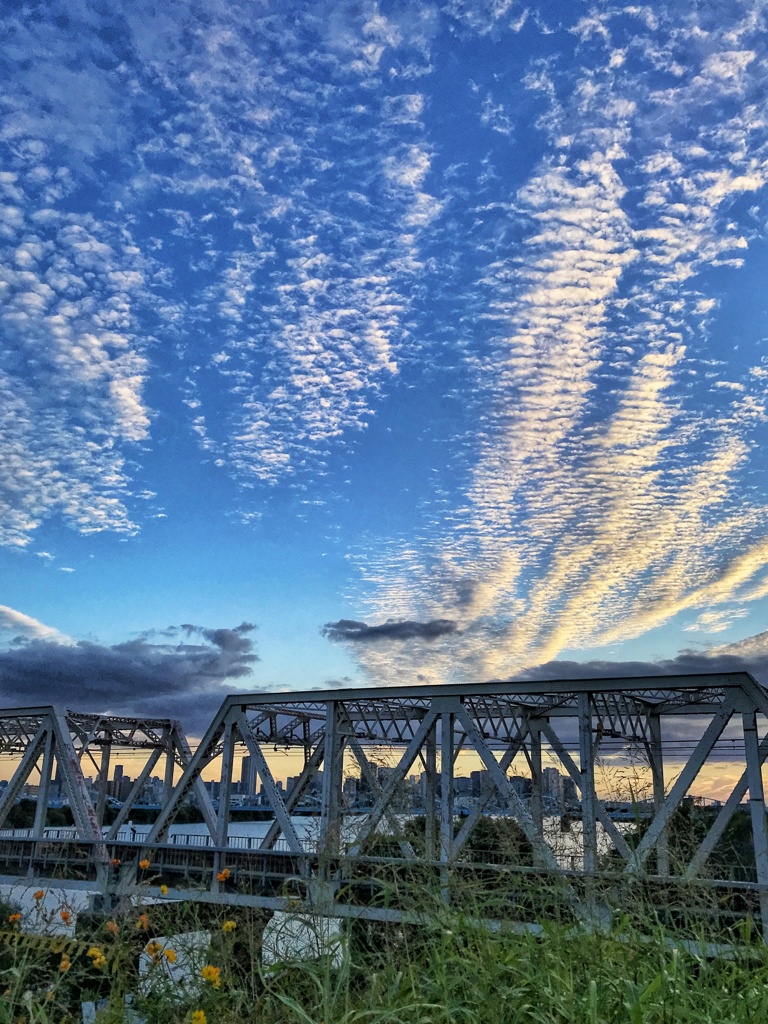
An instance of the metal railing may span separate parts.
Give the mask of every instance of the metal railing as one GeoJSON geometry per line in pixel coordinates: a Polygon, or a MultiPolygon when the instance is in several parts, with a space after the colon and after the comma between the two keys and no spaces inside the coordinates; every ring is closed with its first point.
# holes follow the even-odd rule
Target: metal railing
{"type": "MultiPolygon", "coordinates": [[[[161,845],[192,848],[215,848],[217,844],[209,834],[191,833],[173,833],[166,837],[161,845]]],[[[264,837],[254,836],[230,836],[226,845],[231,849],[259,851],[264,837]]],[[[37,841],[49,842],[53,841],[66,842],[78,841],[74,826],[69,828],[46,828],[43,837],[37,841]]],[[[0,840],[34,839],[33,828],[16,828],[14,829],[0,829],[0,840]]],[[[145,843],[146,834],[127,835],[122,831],[112,842],[135,845],[138,849],[145,843]]],[[[299,839],[303,852],[314,853],[317,849],[317,844],[314,838],[305,837],[299,839]]],[[[291,852],[291,847],[284,838],[276,838],[268,850],[291,852]]]]}

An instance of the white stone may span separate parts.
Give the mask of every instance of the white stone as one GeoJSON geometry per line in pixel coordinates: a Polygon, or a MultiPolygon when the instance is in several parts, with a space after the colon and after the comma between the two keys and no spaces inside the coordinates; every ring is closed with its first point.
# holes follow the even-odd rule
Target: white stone
{"type": "Polygon", "coordinates": [[[276,911],[264,930],[262,942],[262,962],[266,965],[286,962],[316,959],[322,956],[330,956],[333,966],[337,967],[342,964],[344,956],[344,941],[341,918],[276,911]]]}

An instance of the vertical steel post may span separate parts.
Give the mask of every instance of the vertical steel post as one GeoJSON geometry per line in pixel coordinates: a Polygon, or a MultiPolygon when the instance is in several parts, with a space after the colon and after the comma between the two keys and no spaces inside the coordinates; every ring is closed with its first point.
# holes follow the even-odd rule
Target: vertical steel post
{"type": "MultiPolygon", "coordinates": [[[[759,885],[768,887],[768,830],[766,822],[766,811],[756,721],[756,713],[753,709],[742,713],[747,773],[748,777],[750,810],[756,869],[756,878],[759,885]]],[[[761,888],[759,896],[762,929],[764,940],[768,942],[768,890],[761,888]]]]}
{"type": "Polygon", "coordinates": [[[425,856],[427,860],[434,860],[436,856],[436,830],[435,826],[436,798],[436,768],[437,758],[436,721],[430,729],[425,739],[424,749],[425,779],[425,797],[424,801],[425,819],[425,856]]]}
{"type": "Polygon", "coordinates": [[[595,874],[597,867],[596,800],[594,770],[594,743],[592,729],[592,712],[590,695],[582,692],[579,696],[579,734],[581,786],[584,871],[588,874],[595,874]]]}
{"type": "Polygon", "coordinates": [[[445,866],[441,868],[441,890],[444,901],[448,902],[450,898],[447,866],[451,858],[453,841],[454,781],[454,715],[449,712],[442,712],[440,716],[440,726],[441,732],[440,745],[441,749],[440,756],[440,862],[445,866]]]}
{"type": "MultiPolygon", "coordinates": [[[[531,801],[530,808],[533,821],[537,830],[542,837],[544,833],[543,824],[542,773],[541,723],[536,719],[531,719],[530,726],[529,760],[531,772],[531,801]]],[[[534,853],[534,861],[538,864],[538,857],[534,853]]]]}
{"type": "Polygon", "coordinates": [[[339,726],[338,704],[334,701],[328,701],[325,706],[326,710],[324,741],[323,774],[319,851],[327,856],[334,857],[338,856],[340,846],[341,824],[341,793],[343,778],[343,754],[339,726]]]}
{"type": "MultiPolygon", "coordinates": [[[[647,746],[651,768],[653,792],[654,814],[658,813],[665,800],[665,789],[663,755],[660,715],[652,712],[647,717],[650,736],[650,741],[647,746]]],[[[668,835],[666,829],[661,832],[656,845],[657,873],[661,876],[669,876],[670,871],[668,841],[668,835]]]]}
{"type": "Polygon", "coordinates": [[[219,797],[215,837],[216,853],[214,859],[214,865],[212,885],[213,892],[218,890],[217,874],[222,870],[226,856],[225,852],[228,842],[228,830],[230,810],[230,802],[234,761],[236,735],[233,721],[229,719],[224,726],[222,762],[219,790],[219,797]]]}

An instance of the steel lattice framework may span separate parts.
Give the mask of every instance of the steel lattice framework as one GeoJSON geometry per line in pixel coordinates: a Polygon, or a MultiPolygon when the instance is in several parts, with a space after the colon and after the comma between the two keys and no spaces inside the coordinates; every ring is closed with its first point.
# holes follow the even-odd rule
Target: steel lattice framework
{"type": "MultiPolygon", "coordinates": [[[[18,756],[19,762],[0,799],[0,829],[5,822],[10,810],[33,774],[39,779],[34,822],[30,838],[40,844],[45,838],[45,824],[53,782],[56,777],[65,792],[74,818],[76,839],[92,845],[91,857],[102,875],[109,859],[107,846],[127,820],[145,783],[159,762],[164,761],[164,788],[166,802],[172,797],[174,770],[187,768],[193,754],[179,722],[169,719],[145,719],[67,711],[58,705],[0,710],[0,755],[18,756]],[[146,751],[147,759],[114,821],[107,830],[103,826],[111,760],[115,751],[146,751]],[[96,774],[94,786],[88,786],[84,770],[87,764],[96,774]]],[[[213,819],[207,792],[199,781],[194,787],[203,812],[213,819]]]]}
{"type": "MultiPolygon", "coordinates": [[[[768,838],[762,768],[768,752],[768,693],[746,672],[669,676],[524,682],[497,681],[463,686],[403,686],[367,689],[236,694],[226,698],[193,755],[176,722],[69,713],[53,707],[0,711],[0,753],[17,753],[21,761],[0,803],[0,825],[34,766],[40,763],[41,787],[32,839],[43,840],[47,789],[55,757],[71,802],[79,838],[92,842],[93,856],[104,861],[115,855],[117,834],[133,803],[130,795],[109,833],[102,835],[101,818],[110,751],[119,746],[149,749],[148,763],[132,790],[133,800],[161,755],[166,758],[166,798],[140,852],[162,861],[160,851],[169,850],[168,829],[180,809],[193,793],[206,824],[207,897],[279,907],[281,901],[257,886],[256,878],[302,876],[320,892],[325,912],[347,913],[335,897],[353,863],[364,863],[372,837],[384,830],[399,843],[400,861],[432,864],[442,878],[462,862],[473,831],[488,807],[501,808],[516,820],[531,849],[536,869],[563,878],[564,872],[544,825],[543,764],[554,764],[573,782],[580,805],[584,849],[578,875],[593,878],[600,870],[600,842],[608,841],[626,878],[693,879],[700,875],[738,806],[748,796],[754,855],[754,878],[745,884],[753,893],[768,932],[768,838]],[[217,877],[223,865],[237,861],[229,836],[236,757],[247,753],[275,815],[263,838],[249,849],[248,891],[222,891],[217,877]],[[671,865],[668,844],[670,823],[706,764],[719,760],[742,761],[740,778],[684,864],[671,865]],[[606,757],[639,759],[650,779],[650,819],[638,844],[629,845],[597,790],[595,773],[606,757]],[[417,853],[403,831],[398,795],[409,772],[421,775],[425,796],[424,847],[417,853]],[[470,752],[483,770],[483,791],[463,820],[455,817],[455,780],[458,756],[470,752]],[[372,804],[351,837],[344,826],[343,782],[351,766],[366,784],[372,804]],[[315,843],[309,852],[292,816],[312,783],[321,790],[315,843]],[[303,768],[288,795],[277,785],[269,761],[276,748],[300,751],[303,768]],[[523,762],[531,783],[531,801],[523,800],[508,776],[513,764],[523,762]],[[97,801],[89,799],[80,764],[89,758],[97,768],[97,801]],[[201,779],[219,765],[218,807],[213,806],[201,779]],[[389,754],[388,771],[376,771],[375,756],[385,747],[389,754]]],[[[132,857],[121,847],[124,870],[132,857]]]]}

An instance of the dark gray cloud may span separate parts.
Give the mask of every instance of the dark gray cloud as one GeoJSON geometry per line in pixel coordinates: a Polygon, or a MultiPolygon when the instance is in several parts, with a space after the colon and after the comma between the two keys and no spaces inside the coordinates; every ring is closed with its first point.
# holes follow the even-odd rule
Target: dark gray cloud
{"type": "Polygon", "coordinates": [[[436,619],[426,622],[389,620],[383,624],[370,626],[363,622],[343,619],[333,623],[327,623],[321,631],[324,636],[332,640],[339,640],[359,642],[418,639],[433,640],[441,636],[455,632],[457,628],[456,622],[448,619],[436,619]]]}
{"type": "Polygon", "coordinates": [[[259,658],[248,635],[255,627],[248,622],[233,629],[216,629],[187,625],[162,631],[168,642],[151,642],[147,635],[110,646],[87,641],[71,644],[32,639],[0,652],[0,702],[5,708],[56,703],[78,710],[179,718],[191,733],[198,734],[205,728],[222,701],[234,688],[226,684],[233,680],[247,678],[259,658]]]}
{"type": "Polygon", "coordinates": [[[556,660],[528,669],[518,675],[517,679],[542,681],[546,680],[604,678],[747,671],[751,673],[763,685],[768,685],[768,652],[749,656],[721,653],[709,654],[686,649],[674,658],[657,661],[611,661],[595,660],[583,662],[556,660]]]}
{"type": "Polygon", "coordinates": [[[196,633],[224,652],[232,654],[248,654],[252,651],[253,643],[246,635],[257,627],[253,624],[244,622],[233,629],[222,628],[212,629],[186,624],[182,624],[181,628],[189,635],[196,633]]]}

